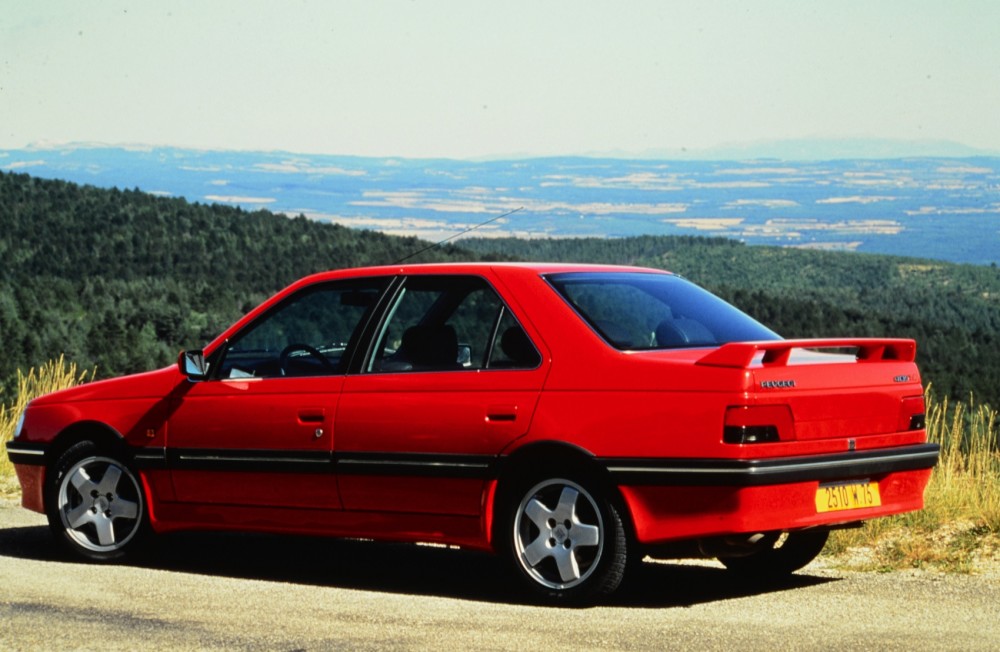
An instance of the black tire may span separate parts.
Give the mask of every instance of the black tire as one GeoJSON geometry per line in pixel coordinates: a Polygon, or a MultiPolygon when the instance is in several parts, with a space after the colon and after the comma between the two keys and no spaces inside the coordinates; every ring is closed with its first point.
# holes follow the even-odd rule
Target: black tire
{"type": "Polygon", "coordinates": [[[618,588],[625,574],[629,545],[622,519],[616,506],[599,484],[571,474],[558,474],[551,477],[532,476],[532,480],[519,483],[504,493],[500,507],[503,515],[499,522],[498,542],[523,585],[550,603],[581,604],[612,593],[618,588]]]}
{"type": "Polygon", "coordinates": [[[829,535],[829,530],[820,529],[789,532],[785,534],[775,534],[765,538],[759,550],[748,555],[736,557],[724,557],[719,559],[730,571],[746,579],[762,580],[786,576],[804,567],[819,555],[825,545],[829,535]]]}
{"type": "Polygon", "coordinates": [[[90,560],[105,561],[117,559],[133,552],[139,545],[148,529],[146,516],[145,499],[138,476],[117,454],[102,450],[93,441],[83,441],[74,445],[62,454],[49,471],[46,489],[46,509],[49,525],[58,542],[73,554],[90,560]]]}

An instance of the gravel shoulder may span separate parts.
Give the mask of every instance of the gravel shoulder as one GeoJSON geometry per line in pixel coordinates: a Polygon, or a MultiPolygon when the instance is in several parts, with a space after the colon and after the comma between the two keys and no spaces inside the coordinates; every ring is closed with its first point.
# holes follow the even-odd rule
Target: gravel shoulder
{"type": "Polygon", "coordinates": [[[767,586],[739,586],[716,564],[644,563],[640,575],[611,603],[586,609],[554,609],[526,603],[506,578],[503,567],[491,555],[430,547],[312,539],[203,534],[162,537],[147,560],[131,565],[91,565],[68,560],[55,547],[42,516],[22,510],[12,501],[0,501],[0,648],[15,650],[70,649],[185,649],[518,650],[544,648],[618,650],[686,649],[863,650],[1000,650],[1000,625],[996,617],[1000,596],[1000,576],[993,570],[977,575],[952,575],[923,571],[861,574],[815,564],[794,576],[767,586]]]}

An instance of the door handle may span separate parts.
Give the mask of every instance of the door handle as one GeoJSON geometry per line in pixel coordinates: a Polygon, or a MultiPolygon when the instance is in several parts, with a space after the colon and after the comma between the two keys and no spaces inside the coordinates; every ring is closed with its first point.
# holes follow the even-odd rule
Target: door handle
{"type": "Polygon", "coordinates": [[[489,423],[511,423],[517,420],[517,406],[492,406],[487,409],[486,420],[489,423]]]}
{"type": "Polygon", "coordinates": [[[321,409],[306,409],[299,411],[298,416],[299,421],[304,424],[313,424],[322,423],[325,419],[325,410],[321,409]]]}

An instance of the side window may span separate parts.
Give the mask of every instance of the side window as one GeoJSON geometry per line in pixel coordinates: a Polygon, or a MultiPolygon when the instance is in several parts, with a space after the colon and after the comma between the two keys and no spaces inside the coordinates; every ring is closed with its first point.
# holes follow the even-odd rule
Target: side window
{"type": "MultiPolygon", "coordinates": [[[[498,344],[503,332],[501,328],[520,328],[494,290],[480,277],[409,277],[404,285],[379,335],[368,370],[373,372],[440,371],[492,368],[506,364],[508,368],[515,368],[516,363],[502,352],[498,344]],[[503,357],[506,362],[497,366],[492,363],[496,356],[503,357]]],[[[529,340],[526,345],[534,352],[529,340]]]]}
{"type": "Polygon", "coordinates": [[[500,299],[489,286],[472,290],[459,305],[446,323],[455,329],[459,345],[459,361],[464,367],[478,369],[485,367],[488,361],[487,356],[492,344],[494,326],[504,306],[500,299]]]}
{"type": "Polygon", "coordinates": [[[234,378],[333,375],[345,373],[349,348],[388,283],[388,279],[364,279],[320,285],[303,289],[252,324],[232,339],[223,354],[216,378],[234,378]]]}
{"type": "Polygon", "coordinates": [[[498,324],[488,365],[489,369],[531,369],[537,367],[541,361],[541,357],[522,328],[513,317],[509,311],[505,310],[498,324]]]}

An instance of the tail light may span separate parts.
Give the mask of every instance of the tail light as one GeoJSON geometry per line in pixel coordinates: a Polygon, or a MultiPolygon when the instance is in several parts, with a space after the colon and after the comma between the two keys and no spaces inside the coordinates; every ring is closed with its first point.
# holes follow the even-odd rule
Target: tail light
{"type": "Polygon", "coordinates": [[[734,444],[753,444],[795,439],[792,412],[788,406],[734,406],[727,408],[723,434],[723,443],[734,444]]]}
{"type": "Polygon", "coordinates": [[[913,430],[925,429],[925,404],[923,396],[905,397],[901,402],[901,409],[898,426],[898,431],[913,430]]]}

